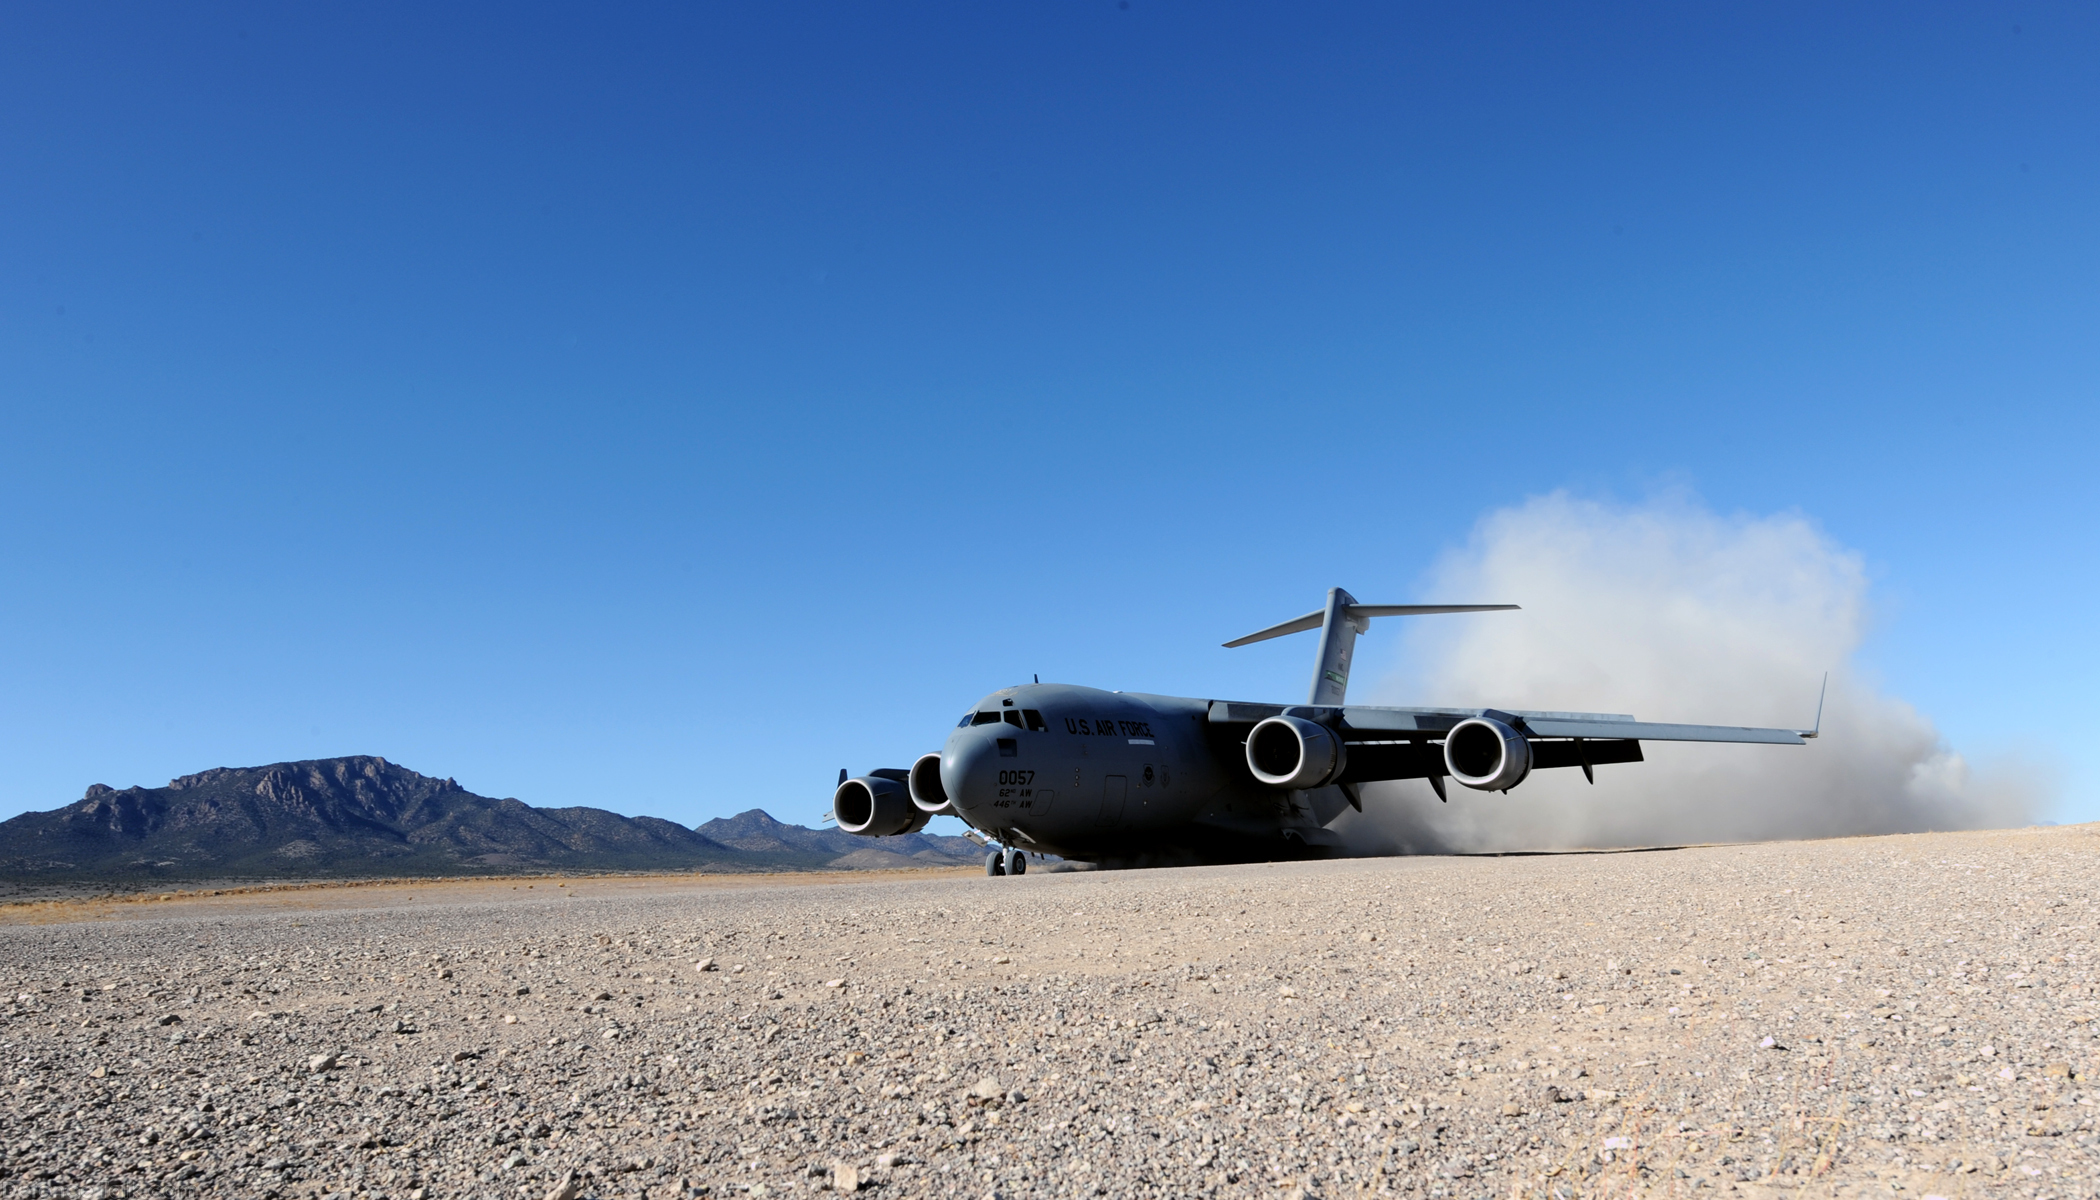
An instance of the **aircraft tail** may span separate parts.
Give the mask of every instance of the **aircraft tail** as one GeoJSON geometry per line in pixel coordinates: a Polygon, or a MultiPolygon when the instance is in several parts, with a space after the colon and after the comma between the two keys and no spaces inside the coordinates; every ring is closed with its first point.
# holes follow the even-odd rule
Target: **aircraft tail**
{"type": "Polygon", "coordinates": [[[1342,588],[1330,588],[1325,608],[1222,644],[1228,649],[1316,628],[1321,629],[1316,670],[1308,703],[1314,705],[1340,705],[1344,702],[1356,635],[1367,632],[1372,617],[1514,610],[1518,605],[1361,605],[1342,588]]]}

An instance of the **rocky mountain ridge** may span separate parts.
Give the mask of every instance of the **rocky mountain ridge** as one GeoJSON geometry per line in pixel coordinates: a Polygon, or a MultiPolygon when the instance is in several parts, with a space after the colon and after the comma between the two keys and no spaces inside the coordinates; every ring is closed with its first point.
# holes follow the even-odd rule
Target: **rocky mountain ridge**
{"type": "Polygon", "coordinates": [[[15,881],[136,881],[261,878],[328,878],[578,870],[794,870],[894,866],[946,866],[975,861],[981,852],[964,838],[912,835],[875,842],[833,830],[814,830],[782,823],[756,809],[693,829],[655,817],[627,817],[594,807],[536,808],[513,798],[489,798],[467,791],[455,779],[424,776],[372,755],[216,769],[180,777],[159,788],[91,786],[81,800],[56,810],[26,813],[0,823],[0,879],[15,881]]]}

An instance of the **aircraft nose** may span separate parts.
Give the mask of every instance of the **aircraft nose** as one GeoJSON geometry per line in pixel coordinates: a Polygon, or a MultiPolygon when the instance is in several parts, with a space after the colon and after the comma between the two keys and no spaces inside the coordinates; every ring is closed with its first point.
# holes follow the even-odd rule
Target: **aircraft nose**
{"type": "Polygon", "coordinates": [[[973,811],[986,804],[996,793],[997,765],[1001,757],[999,743],[1001,730],[1010,735],[1015,731],[1002,726],[985,726],[955,730],[943,750],[940,773],[942,785],[953,803],[961,810],[973,811]]]}

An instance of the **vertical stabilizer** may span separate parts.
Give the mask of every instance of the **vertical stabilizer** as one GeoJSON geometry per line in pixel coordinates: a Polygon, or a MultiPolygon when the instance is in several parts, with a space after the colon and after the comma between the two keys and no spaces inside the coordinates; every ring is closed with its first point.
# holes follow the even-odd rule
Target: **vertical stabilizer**
{"type": "Polygon", "coordinates": [[[1357,602],[1345,589],[1330,587],[1322,621],[1316,668],[1308,700],[1308,704],[1339,706],[1344,702],[1356,636],[1368,630],[1368,618],[1352,615],[1349,610],[1357,602]]]}

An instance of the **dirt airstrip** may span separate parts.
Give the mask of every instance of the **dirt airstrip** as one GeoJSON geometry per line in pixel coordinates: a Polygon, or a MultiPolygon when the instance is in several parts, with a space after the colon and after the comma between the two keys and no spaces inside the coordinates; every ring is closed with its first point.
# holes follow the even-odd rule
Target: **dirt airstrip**
{"type": "Polygon", "coordinates": [[[783,1195],[852,1188],[873,1196],[1702,1195],[2090,1196],[2100,1191],[2096,1138],[2095,826],[1559,857],[1392,859],[990,879],[967,873],[425,881],[0,907],[0,1196],[456,1197],[783,1195]]]}

